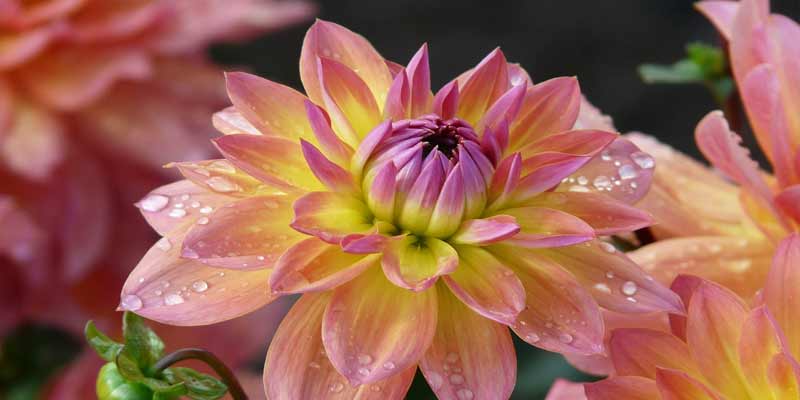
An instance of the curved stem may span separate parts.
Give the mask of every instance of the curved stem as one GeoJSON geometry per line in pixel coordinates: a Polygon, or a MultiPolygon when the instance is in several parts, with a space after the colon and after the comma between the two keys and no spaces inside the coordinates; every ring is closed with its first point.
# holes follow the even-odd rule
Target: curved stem
{"type": "Polygon", "coordinates": [[[165,369],[181,361],[192,359],[201,361],[210,366],[218,375],[228,388],[229,392],[234,400],[248,400],[248,398],[236,377],[230,369],[218,358],[212,353],[203,349],[189,348],[178,350],[167,355],[160,359],[153,367],[156,374],[160,374],[165,369]]]}

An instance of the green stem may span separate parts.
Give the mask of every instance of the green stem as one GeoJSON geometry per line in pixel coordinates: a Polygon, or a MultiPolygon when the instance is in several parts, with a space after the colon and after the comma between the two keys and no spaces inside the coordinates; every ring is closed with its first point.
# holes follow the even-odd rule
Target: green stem
{"type": "Polygon", "coordinates": [[[156,374],[160,374],[165,369],[181,361],[192,359],[201,361],[208,365],[213,369],[228,388],[228,390],[234,400],[248,400],[248,398],[236,377],[230,369],[218,358],[212,353],[205,350],[193,348],[187,348],[178,350],[165,356],[156,363],[153,368],[156,374]]]}

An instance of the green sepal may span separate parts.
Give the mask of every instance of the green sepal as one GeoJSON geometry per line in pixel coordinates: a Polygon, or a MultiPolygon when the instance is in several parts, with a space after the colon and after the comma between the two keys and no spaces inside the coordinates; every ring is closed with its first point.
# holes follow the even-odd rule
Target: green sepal
{"type": "Polygon", "coordinates": [[[157,394],[159,399],[172,399],[187,394],[187,386],[182,382],[178,382],[174,383],[146,376],[139,367],[134,357],[130,352],[129,348],[126,344],[116,357],[116,365],[119,373],[125,380],[141,384],[157,394]]]}
{"type": "Polygon", "coordinates": [[[668,83],[672,84],[679,83],[703,83],[705,78],[702,71],[699,66],[692,61],[684,59],[671,65],[643,64],[639,66],[639,73],[645,83],[655,84],[660,83],[668,83]]]}
{"type": "Polygon", "coordinates": [[[153,392],[141,383],[127,381],[120,373],[115,362],[109,362],[100,369],[96,383],[96,395],[99,400],[151,400],[153,397],[153,392]]]}
{"type": "Polygon", "coordinates": [[[86,339],[89,344],[96,352],[100,357],[106,361],[111,362],[115,360],[118,353],[122,349],[123,345],[113,340],[98,330],[93,321],[89,321],[86,325],[84,331],[86,339]]]}
{"type": "Polygon", "coordinates": [[[165,346],[163,342],[152,329],[147,326],[142,318],[135,314],[130,312],[125,312],[123,319],[123,334],[126,350],[130,356],[132,356],[141,370],[146,370],[155,363],[162,357],[165,346]]]}
{"type": "Polygon", "coordinates": [[[167,381],[172,383],[183,382],[188,390],[187,397],[196,400],[215,400],[224,396],[228,389],[224,383],[212,376],[198,372],[190,368],[181,367],[167,368],[162,372],[167,381]]]}

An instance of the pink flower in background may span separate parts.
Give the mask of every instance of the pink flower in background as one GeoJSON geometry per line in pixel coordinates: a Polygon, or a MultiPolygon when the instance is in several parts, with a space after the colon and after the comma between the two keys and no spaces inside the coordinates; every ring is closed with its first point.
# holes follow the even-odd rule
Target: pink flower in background
{"type": "Polygon", "coordinates": [[[644,200],[642,207],[653,213],[660,226],[656,231],[664,240],[631,253],[632,257],[661,281],[668,283],[679,273],[695,274],[722,284],[748,299],[763,285],[776,244],[800,226],[800,113],[800,50],[797,39],[800,35],[800,26],[787,17],[769,12],[769,2],[765,0],[744,0],[740,2],[724,1],[701,1],[697,6],[715,25],[728,43],[733,73],[751,125],[761,148],[771,164],[773,175],[761,170],[741,145],[738,135],[731,131],[720,112],[712,112],[699,123],[696,132],[697,145],[713,166],[738,186],[724,181],[713,173],[648,138],[638,137],[633,140],[655,156],[663,167],[656,175],[653,190],[644,200]]]}
{"type": "MultiPolygon", "coordinates": [[[[599,382],[585,385],[585,393],[589,400],[614,399],[675,399],[679,400],[718,399],[796,399],[800,393],[800,365],[797,360],[800,355],[800,330],[796,318],[800,272],[800,236],[793,234],[779,245],[763,291],[754,308],[750,308],[744,301],[726,288],[694,276],[682,276],[675,280],[672,288],[681,295],[688,310],[687,317],[671,316],[671,332],[637,328],[615,330],[612,334],[609,349],[614,368],[614,376],[599,382]]],[[[580,399],[580,394],[574,394],[564,398],[580,399]]]]}
{"type": "MultiPolygon", "coordinates": [[[[205,49],[213,42],[244,38],[277,29],[310,17],[315,8],[301,1],[241,0],[137,0],[133,1],[69,0],[28,1],[8,0],[0,3],[0,152],[0,337],[21,321],[32,320],[58,324],[79,334],[86,320],[92,318],[110,332],[120,321],[112,306],[130,267],[154,238],[131,204],[149,189],[170,179],[160,167],[167,161],[205,158],[209,152],[208,139],[213,131],[207,115],[225,104],[223,72],[204,57],[205,49]]],[[[270,320],[281,314],[279,308],[252,318],[240,323],[253,331],[249,337],[212,329],[177,339],[177,343],[201,344],[195,338],[213,335],[219,344],[240,344],[242,355],[220,346],[221,356],[237,366],[270,335],[270,320]]]]}
{"type": "Polygon", "coordinates": [[[585,107],[575,78],[557,78],[533,85],[522,68],[507,62],[501,50],[494,50],[475,67],[432,94],[427,48],[424,44],[405,67],[384,60],[364,38],[336,24],[318,20],[307,33],[300,59],[301,78],[308,96],[271,81],[243,73],[228,74],[228,90],[233,106],[214,115],[215,126],[226,135],[213,140],[225,159],[174,164],[187,179],[156,189],[137,204],[148,221],[162,236],[132,272],[122,292],[121,307],[151,319],[175,325],[204,325],[232,319],[257,309],[286,294],[304,293],[281,324],[267,356],[264,379],[268,398],[403,398],[418,366],[439,398],[508,398],[515,384],[516,362],[508,327],[526,341],[547,350],[578,354],[603,353],[601,307],[628,313],[659,311],[683,312],[679,297],[654,282],[620,252],[595,237],[638,229],[650,223],[648,215],[629,205],[647,191],[654,160],[616,134],[596,129],[572,130],[583,110],[582,125],[606,122],[596,110],[585,107]]]}

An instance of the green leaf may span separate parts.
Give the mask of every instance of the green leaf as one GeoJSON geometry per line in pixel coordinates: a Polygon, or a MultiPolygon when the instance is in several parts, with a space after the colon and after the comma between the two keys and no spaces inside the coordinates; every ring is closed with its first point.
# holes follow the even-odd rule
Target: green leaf
{"type": "Polygon", "coordinates": [[[642,80],[646,83],[703,83],[705,78],[700,67],[692,61],[688,60],[682,60],[674,64],[670,65],[642,64],[638,70],[642,80]]]}
{"type": "Polygon", "coordinates": [[[727,67],[724,51],[717,47],[700,42],[695,42],[687,45],[686,50],[689,59],[700,68],[706,79],[717,79],[726,75],[727,67]]]}
{"type": "Polygon", "coordinates": [[[187,396],[192,399],[197,400],[213,400],[218,399],[224,396],[228,389],[224,383],[212,376],[198,372],[190,368],[179,367],[175,367],[164,370],[163,373],[167,381],[172,383],[183,382],[188,390],[187,396]]]}
{"type": "Polygon", "coordinates": [[[146,370],[161,358],[163,354],[165,345],[155,332],[147,326],[142,318],[135,314],[130,312],[125,312],[123,319],[123,334],[127,351],[137,363],[141,370],[146,370]]]}
{"type": "Polygon", "coordinates": [[[86,324],[85,331],[85,337],[89,344],[97,353],[100,357],[107,361],[111,362],[115,360],[118,353],[122,349],[123,345],[113,340],[98,330],[92,321],[90,321],[86,324]]]}

